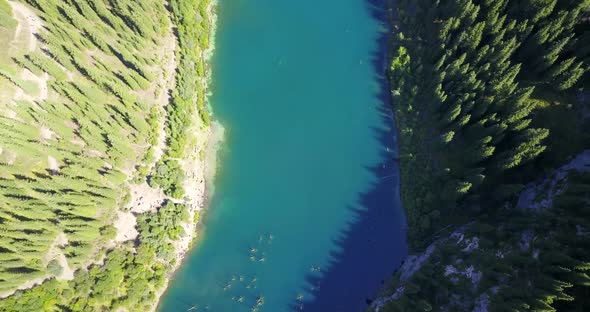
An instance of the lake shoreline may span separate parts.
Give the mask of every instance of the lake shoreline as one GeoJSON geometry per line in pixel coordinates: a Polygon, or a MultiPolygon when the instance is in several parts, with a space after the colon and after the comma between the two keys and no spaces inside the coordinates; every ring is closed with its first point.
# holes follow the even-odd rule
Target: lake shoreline
{"type": "MultiPolygon", "coordinates": [[[[260,4],[241,0],[227,5],[221,2],[215,55],[212,103],[215,107],[216,118],[228,124],[228,145],[222,153],[223,167],[216,179],[216,192],[203,220],[206,230],[193,241],[198,247],[189,254],[171,282],[158,307],[159,311],[185,311],[195,305],[217,311],[245,311],[257,305],[259,298],[264,298],[264,309],[271,311],[286,311],[294,304],[308,302],[320,286],[307,278],[330,273],[329,264],[340,258],[340,239],[353,223],[358,223],[360,232],[352,242],[360,250],[388,255],[371,262],[379,266],[358,285],[364,290],[355,293],[354,306],[366,307],[365,299],[375,293],[382,278],[391,273],[400,262],[396,255],[403,256],[402,213],[391,194],[396,182],[392,144],[395,136],[389,101],[382,101],[389,93],[384,74],[387,68],[386,23],[383,1],[360,0],[344,5],[333,21],[318,12],[308,11],[303,4],[272,3],[260,0],[260,4]],[[327,122],[341,124],[352,117],[357,121],[344,129],[350,132],[349,139],[327,141],[342,132],[326,126],[327,122]],[[302,13],[309,14],[310,22],[303,28],[295,22],[302,13]],[[314,241],[301,247],[296,257],[292,257],[292,246],[314,241]],[[304,78],[310,70],[316,70],[319,65],[323,69],[311,78],[304,78]],[[400,247],[391,247],[391,236],[398,238],[400,247]],[[334,57],[335,45],[347,52],[334,57]],[[275,116],[289,114],[282,122],[275,116]],[[325,43],[325,38],[335,38],[331,44],[325,43]],[[271,245],[265,237],[270,235],[274,238],[271,245]],[[326,185],[327,190],[318,190],[319,184],[326,185]],[[284,33],[293,34],[286,42],[284,33]],[[309,114],[310,109],[316,109],[316,116],[309,114]],[[377,190],[373,184],[384,181],[377,190]],[[360,212],[363,206],[372,214],[360,212]],[[339,91],[344,87],[350,91],[345,94],[339,91]]],[[[358,262],[362,257],[354,256],[352,260],[333,269],[338,278],[329,280],[343,285],[340,267],[362,275],[358,262]]],[[[321,280],[321,290],[335,307],[341,300],[333,301],[333,292],[321,280]]],[[[327,8],[335,4],[324,3],[319,6],[327,8]]]]}
{"type": "Polygon", "coordinates": [[[393,99],[391,95],[391,82],[389,75],[392,51],[391,47],[395,34],[391,16],[395,4],[393,0],[367,0],[373,18],[379,22],[381,30],[375,41],[377,47],[373,54],[371,64],[379,77],[380,90],[377,95],[381,103],[377,109],[381,114],[383,130],[376,132],[385,155],[382,163],[369,169],[379,179],[370,190],[362,194],[361,201],[366,210],[358,214],[359,221],[351,226],[344,234],[346,238],[338,242],[343,250],[337,262],[325,272],[321,278],[311,278],[312,284],[321,284],[323,289],[314,294],[315,298],[304,305],[303,311],[322,312],[330,309],[341,311],[362,311],[368,308],[373,299],[377,297],[383,286],[383,280],[394,274],[408,257],[406,234],[407,223],[400,196],[399,165],[397,154],[399,149],[399,128],[396,123],[393,99]],[[355,293],[354,299],[340,297],[343,292],[355,293]],[[358,269],[363,267],[361,276],[356,276],[358,269]],[[355,286],[349,284],[350,280],[356,280],[355,286]]]}
{"type": "MultiPolygon", "coordinates": [[[[400,149],[401,143],[399,139],[401,137],[400,126],[400,120],[396,115],[395,105],[392,90],[394,90],[392,77],[390,75],[389,65],[385,71],[385,75],[387,83],[387,89],[393,121],[393,126],[396,138],[396,142],[397,154],[395,158],[398,163],[400,176],[398,182],[399,194],[398,194],[404,215],[406,214],[405,206],[403,202],[402,193],[403,183],[401,176],[402,163],[400,160],[400,149]]],[[[396,0],[385,0],[386,17],[388,25],[388,29],[386,53],[387,62],[390,65],[394,56],[395,42],[395,37],[397,33],[401,32],[400,26],[395,12],[396,8],[396,0]]],[[[371,298],[369,305],[365,311],[379,310],[382,306],[390,300],[388,296],[388,285],[392,279],[398,272],[415,251],[408,249],[408,252],[394,271],[391,276],[384,277],[384,283],[371,298]]],[[[404,230],[406,233],[406,243],[408,243],[407,232],[409,228],[407,221],[407,216],[405,216],[406,222],[404,230]]]]}
{"type": "MultiPolygon", "coordinates": [[[[188,209],[189,213],[189,221],[183,227],[187,235],[173,242],[176,250],[175,263],[168,272],[164,284],[159,293],[157,293],[151,311],[157,311],[163,298],[167,292],[171,281],[175,276],[179,268],[183,265],[191,251],[197,245],[200,231],[199,225],[201,217],[209,205],[212,196],[214,192],[213,183],[217,169],[217,154],[223,143],[225,130],[221,124],[214,120],[208,125],[204,126],[198,110],[193,117],[193,128],[188,132],[193,133],[192,138],[197,140],[197,146],[193,148],[187,153],[183,167],[185,174],[188,178],[184,183],[190,198],[188,209]]],[[[211,59],[215,49],[215,36],[217,29],[217,10],[218,0],[212,0],[207,7],[208,18],[211,26],[208,36],[210,36],[209,47],[201,53],[205,66],[205,77],[199,77],[205,86],[203,92],[206,98],[207,110],[212,110],[208,100],[211,95],[209,88],[211,80],[211,59]]],[[[180,66],[180,56],[177,60],[177,67],[180,66]]],[[[175,34],[176,41],[180,41],[179,36],[175,34]]]]}

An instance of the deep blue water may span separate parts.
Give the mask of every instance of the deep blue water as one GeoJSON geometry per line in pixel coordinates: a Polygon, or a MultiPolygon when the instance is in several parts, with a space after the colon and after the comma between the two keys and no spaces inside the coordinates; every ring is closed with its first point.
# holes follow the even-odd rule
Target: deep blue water
{"type": "Polygon", "coordinates": [[[381,9],[364,0],[220,0],[216,49],[213,61],[212,104],[216,117],[226,127],[226,141],[220,156],[220,170],[216,178],[216,191],[205,218],[199,242],[173,280],[159,307],[160,311],[218,311],[251,311],[258,301],[264,302],[258,311],[362,311],[366,306],[366,299],[374,294],[407,254],[404,217],[399,201],[399,182],[395,151],[395,138],[385,82],[385,27],[381,9]]]}

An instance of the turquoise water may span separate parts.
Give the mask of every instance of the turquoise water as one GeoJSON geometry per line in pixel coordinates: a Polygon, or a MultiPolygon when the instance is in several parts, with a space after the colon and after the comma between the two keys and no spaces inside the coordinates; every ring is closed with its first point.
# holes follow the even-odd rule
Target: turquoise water
{"type": "Polygon", "coordinates": [[[212,95],[210,99],[217,119],[226,127],[226,141],[220,156],[220,170],[216,178],[216,191],[206,215],[200,241],[177,273],[159,307],[159,311],[249,311],[259,301],[264,301],[259,310],[277,312],[298,309],[325,311],[352,311],[365,305],[365,298],[379,287],[379,280],[393,272],[406,251],[402,230],[403,214],[395,199],[398,185],[395,166],[383,140],[391,133],[391,123],[380,111],[383,80],[374,61],[381,52],[378,42],[383,33],[383,26],[371,13],[367,0],[221,0],[218,9],[218,29],[213,67],[212,95]],[[353,251],[361,240],[381,259],[374,265],[368,254],[346,256],[347,241],[353,251]],[[384,179],[388,179],[387,192],[372,199],[371,195],[384,179]],[[346,288],[339,290],[340,280],[362,287],[366,294],[346,288]],[[331,297],[354,301],[339,308],[331,297]],[[320,283],[323,279],[336,281],[330,290],[320,283]],[[340,263],[350,263],[351,269],[332,270],[340,263]],[[328,294],[320,307],[313,308],[324,292],[328,294]],[[370,232],[356,235],[355,225],[370,232]],[[364,218],[374,211],[380,214],[364,218]]]}

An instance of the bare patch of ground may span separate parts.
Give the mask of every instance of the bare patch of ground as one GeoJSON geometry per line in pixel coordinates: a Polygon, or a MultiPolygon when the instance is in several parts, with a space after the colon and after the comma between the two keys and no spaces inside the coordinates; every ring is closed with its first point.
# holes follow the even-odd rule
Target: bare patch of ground
{"type": "Polygon", "coordinates": [[[147,183],[144,182],[140,184],[134,184],[130,185],[130,193],[131,199],[128,205],[130,211],[137,214],[146,212],[150,211],[152,212],[156,211],[158,207],[160,207],[166,198],[164,194],[161,189],[155,189],[150,187],[147,183]]]}
{"type": "Polygon", "coordinates": [[[16,86],[13,96],[13,101],[15,102],[21,100],[23,100],[34,103],[34,97],[25,93],[24,92],[23,90],[17,87],[16,86]]]}
{"type": "Polygon", "coordinates": [[[114,221],[114,226],[117,230],[117,234],[114,241],[122,242],[136,239],[138,235],[138,231],[136,229],[136,218],[131,212],[127,212],[119,211],[117,214],[117,218],[115,222],[114,221]]]}
{"type": "Polygon", "coordinates": [[[17,157],[17,154],[9,150],[3,150],[3,153],[1,154],[5,155],[6,163],[10,165],[13,165],[17,157]]]}
{"type": "Polygon", "coordinates": [[[40,133],[40,137],[42,142],[45,143],[55,137],[55,133],[50,129],[44,126],[41,126],[39,129],[40,133]]]}
{"type": "Polygon", "coordinates": [[[12,119],[17,120],[23,122],[23,120],[18,117],[17,113],[12,110],[8,109],[3,112],[3,116],[12,119]]]}
{"type": "Polygon", "coordinates": [[[89,149],[91,150],[87,150],[87,155],[90,157],[94,157],[99,158],[103,157],[103,153],[99,151],[94,149],[89,149]]]}
{"type": "Polygon", "coordinates": [[[586,150],[578,155],[569,163],[561,167],[551,176],[540,182],[534,182],[527,184],[525,190],[520,194],[516,208],[532,210],[537,212],[552,206],[554,198],[562,192],[565,183],[567,179],[568,172],[573,170],[581,172],[590,172],[590,150],[586,150]]]}
{"type": "Polygon", "coordinates": [[[34,100],[41,101],[46,100],[48,97],[48,85],[49,75],[45,72],[40,76],[38,76],[33,73],[27,69],[23,69],[21,76],[23,79],[35,82],[39,87],[40,92],[38,96],[33,98],[36,99],[34,100]]]}
{"type": "Polygon", "coordinates": [[[36,47],[36,39],[34,34],[38,34],[39,30],[43,27],[40,19],[30,8],[23,4],[19,2],[12,1],[8,1],[8,2],[12,9],[14,18],[16,19],[18,23],[17,28],[15,32],[15,38],[17,41],[20,36],[22,31],[24,30],[26,37],[26,44],[28,51],[33,51],[36,47]]]}
{"type": "Polygon", "coordinates": [[[48,165],[50,170],[55,173],[59,173],[60,168],[58,163],[57,161],[54,157],[50,156],[48,156],[48,165]]]}
{"type": "Polygon", "coordinates": [[[64,123],[67,127],[71,129],[77,130],[81,127],[75,122],[70,120],[66,120],[65,122],[64,120],[64,123]]]}
{"type": "Polygon", "coordinates": [[[77,145],[81,147],[85,147],[86,145],[86,144],[83,140],[79,139],[72,139],[69,141],[73,144],[77,145]]]}
{"type": "Polygon", "coordinates": [[[56,276],[56,279],[61,280],[72,280],[74,277],[74,271],[70,267],[65,256],[62,251],[61,248],[65,246],[69,243],[67,237],[63,232],[57,235],[55,240],[51,246],[44,260],[47,262],[56,259],[62,268],[62,273],[58,276],[56,276]]]}

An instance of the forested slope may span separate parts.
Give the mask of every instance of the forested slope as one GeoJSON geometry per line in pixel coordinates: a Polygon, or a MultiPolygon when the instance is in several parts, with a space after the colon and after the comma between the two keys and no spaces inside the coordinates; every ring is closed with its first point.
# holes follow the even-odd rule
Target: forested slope
{"type": "Polygon", "coordinates": [[[0,52],[0,274],[0,311],[113,311],[120,307],[132,312],[152,309],[177,261],[177,255],[185,251],[176,242],[182,237],[191,237],[198,214],[194,196],[185,192],[186,177],[198,161],[197,139],[195,130],[208,128],[209,116],[205,103],[207,68],[204,57],[211,35],[210,0],[141,1],[119,0],[45,0],[10,1],[0,0],[0,42],[5,43],[0,52]],[[143,191],[156,198],[152,206],[146,206],[143,191]],[[13,293],[18,288],[29,289],[13,293]],[[177,27],[176,39],[173,24],[177,27]]]}
{"type": "Polygon", "coordinates": [[[586,251],[588,243],[588,212],[590,160],[584,150],[590,149],[588,104],[590,26],[587,20],[588,1],[526,0],[442,0],[438,1],[400,1],[392,15],[394,34],[390,77],[396,118],[399,130],[402,200],[408,218],[410,246],[417,255],[409,258],[372,306],[373,310],[390,311],[526,311],[530,310],[551,311],[564,305],[561,301],[574,300],[576,292],[588,292],[590,259],[586,251]],[[535,188],[531,181],[543,181],[535,188]]]}
{"type": "MultiPolygon", "coordinates": [[[[154,128],[146,121],[157,97],[155,78],[163,70],[156,65],[165,62],[158,46],[170,31],[170,25],[164,5],[155,1],[142,2],[131,11],[124,1],[113,2],[118,7],[108,9],[102,1],[40,1],[30,1],[37,14],[21,16],[23,25],[8,25],[17,33],[8,51],[10,58],[0,65],[4,98],[10,93],[10,100],[2,102],[0,122],[0,144],[2,151],[0,167],[2,235],[1,240],[0,290],[4,292],[36,276],[46,276],[50,260],[45,257],[60,233],[65,234],[64,254],[70,267],[75,269],[88,262],[111,237],[113,230],[109,225],[115,209],[122,205],[124,182],[133,172],[135,164],[146,154],[154,128]],[[31,30],[36,22],[41,28],[31,30]]],[[[33,11],[20,3],[14,6],[24,13],[33,11]]],[[[3,0],[2,8],[10,8],[3,0]]]]}

